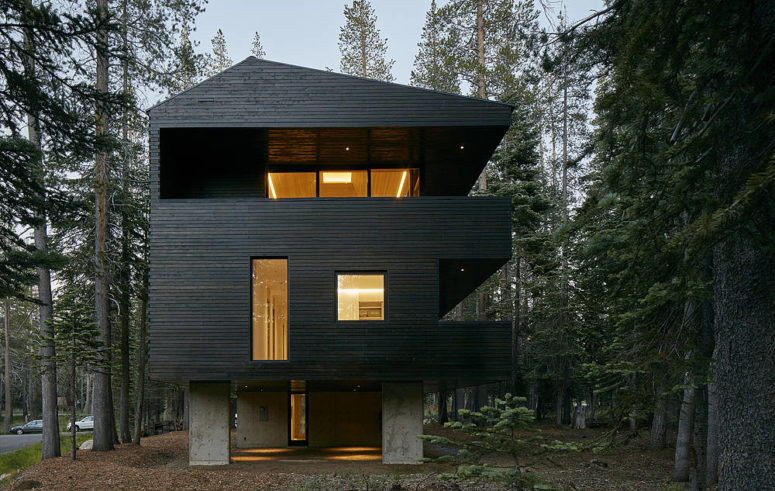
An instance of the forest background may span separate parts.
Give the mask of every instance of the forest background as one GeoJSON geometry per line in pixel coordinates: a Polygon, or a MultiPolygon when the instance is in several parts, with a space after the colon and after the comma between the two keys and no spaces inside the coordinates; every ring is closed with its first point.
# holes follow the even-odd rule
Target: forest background
{"type": "MultiPolygon", "coordinates": [[[[471,193],[509,196],[513,206],[513,259],[447,316],[455,319],[512,320],[514,364],[510,381],[431,396],[439,420],[454,417],[461,407],[477,408],[505,391],[526,396],[526,406],[561,426],[601,420],[624,432],[648,427],[652,448],[667,446],[668,427],[676,428],[674,478],[702,489],[715,482],[724,488],[763,488],[773,480],[772,429],[775,425],[775,181],[774,130],[775,7],[767,2],[612,0],[587,17],[571,22],[560,3],[500,0],[452,0],[428,4],[408,82],[412,85],[514,104],[512,126],[471,193]]],[[[110,450],[115,442],[137,441],[160,421],[185,421],[185,391],[147,380],[148,224],[147,108],[150,101],[175,94],[233,65],[225,27],[216,31],[206,50],[191,39],[205,5],[203,0],[60,2],[2,0],[0,19],[0,217],[0,298],[4,298],[3,396],[6,432],[17,407],[26,419],[42,416],[45,428],[57,428],[59,406],[95,414],[94,450],[110,450]]],[[[366,0],[346,3],[338,35],[339,64],[331,70],[392,82],[396,69],[374,7],[366,0]]],[[[44,431],[42,458],[59,455],[59,431],[44,431]]],[[[258,31],[248,42],[253,56],[273,58],[258,31]]]]}

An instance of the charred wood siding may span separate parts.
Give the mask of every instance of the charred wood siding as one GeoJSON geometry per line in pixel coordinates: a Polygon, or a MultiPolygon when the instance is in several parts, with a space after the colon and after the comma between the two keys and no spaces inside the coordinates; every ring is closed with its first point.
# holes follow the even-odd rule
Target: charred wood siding
{"type": "Polygon", "coordinates": [[[155,124],[162,126],[189,127],[212,126],[290,127],[425,126],[509,126],[512,105],[459,96],[269,61],[250,57],[231,68],[172,98],[150,109],[149,113],[155,124]]]}
{"type": "Polygon", "coordinates": [[[458,379],[497,380],[507,376],[510,366],[510,323],[439,324],[438,259],[505,260],[510,256],[510,204],[505,198],[425,197],[403,200],[373,198],[276,200],[259,199],[153,200],[151,227],[150,355],[152,378],[173,381],[228,379],[337,379],[382,380],[399,379],[454,380],[458,379]],[[250,257],[288,257],[289,305],[289,362],[250,362],[250,257]],[[336,271],[386,271],[386,320],[382,322],[336,322],[336,271]]]}

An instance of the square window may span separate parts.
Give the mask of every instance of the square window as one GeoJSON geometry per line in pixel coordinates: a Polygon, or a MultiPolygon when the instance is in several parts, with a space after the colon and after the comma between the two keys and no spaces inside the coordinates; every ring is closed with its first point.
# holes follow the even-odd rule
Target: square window
{"type": "Polygon", "coordinates": [[[337,274],[337,321],[364,321],[385,320],[384,285],[386,276],[382,273],[371,273],[367,274],[337,274]]]}

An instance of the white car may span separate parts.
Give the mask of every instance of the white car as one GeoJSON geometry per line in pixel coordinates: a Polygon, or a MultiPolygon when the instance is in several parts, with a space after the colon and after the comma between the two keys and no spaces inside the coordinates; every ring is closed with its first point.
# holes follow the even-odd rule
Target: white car
{"type": "MultiPolygon", "coordinates": [[[[87,430],[93,430],[94,424],[94,416],[86,416],[80,420],[75,422],[75,427],[76,431],[87,430]]],[[[66,427],[66,431],[70,431],[71,427],[71,423],[68,423],[66,427]]]]}

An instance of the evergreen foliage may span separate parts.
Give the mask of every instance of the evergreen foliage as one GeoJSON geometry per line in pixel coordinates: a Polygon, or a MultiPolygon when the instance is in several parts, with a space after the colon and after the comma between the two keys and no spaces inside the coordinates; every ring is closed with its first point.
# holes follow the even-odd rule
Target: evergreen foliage
{"type": "Polygon", "coordinates": [[[229,56],[225,36],[220,27],[211,41],[212,49],[210,54],[206,55],[206,75],[209,77],[216,75],[219,73],[232,66],[233,62],[229,56]]]}
{"type": "Polygon", "coordinates": [[[530,436],[522,435],[533,431],[531,427],[534,420],[534,412],[523,406],[526,399],[506,393],[503,399],[495,398],[493,406],[483,406],[478,412],[462,409],[458,412],[465,422],[458,421],[445,423],[445,427],[457,430],[471,438],[457,440],[435,435],[420,435],[419,438],[430,443],[457,449],[456,453],[435,459],[425,459],[426,461],[447,462],[454,462],[458,464],[456,474],[445,476],[461,479],[481,479],[495,481],[517,489],[532,487],[534,479],[522,473],[520,460],[528,443],[541,439],[540,435],[530,436]],[[505,472],[499,470],[481,462],[483,456],[494,452],[510,455],[513,460],[513,467],[505,472]]]}
{"type": "Polygon", "coordinates": [[[259,33],[256,31],[252,42],[251,53],[255,58],[261,59],[265,57],[266,53],[263,47],[261,42],[259,33]]]}
{"type": "Polygon", "coordinates": [[[418,46],[419,51],[414,60],[414,68],[411,73],[410,80],[412,85],[456,94],[460,92],[460,83],[454,56],[455,48],[459,43],[457,31],[445,32],[444,25],[437,8],[435,0],[432,0],[430,8],[426,15],[426,20],[418,46]]]}
{"type": "Polygon", "coordinates": [[[394,80],[391,70],[395,60],[386,58],[387,52],[387,38],[382,38],[376,24],[377,18],[369,0],[353,0],[352,5],[344,7],[345,24],[340,28],[339,41],[339,48],[341,56],[340,65],[340,70],[344,73],[390,82],[394,80]]]}

